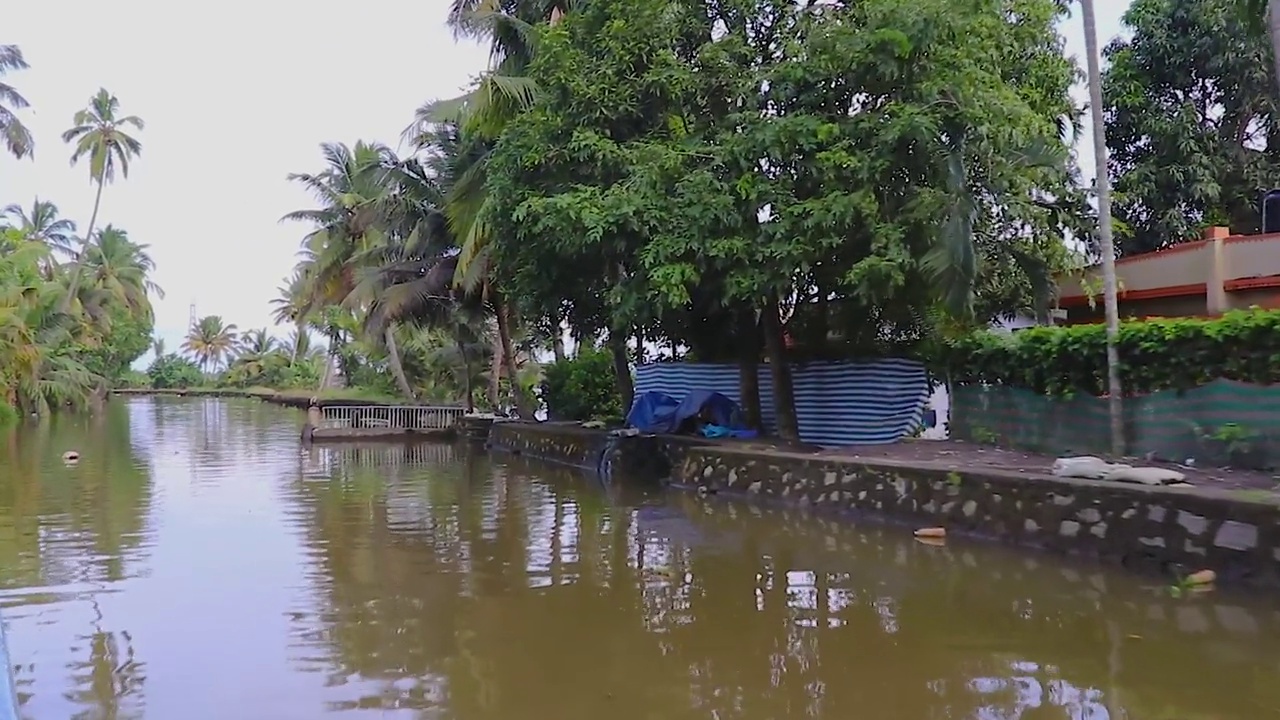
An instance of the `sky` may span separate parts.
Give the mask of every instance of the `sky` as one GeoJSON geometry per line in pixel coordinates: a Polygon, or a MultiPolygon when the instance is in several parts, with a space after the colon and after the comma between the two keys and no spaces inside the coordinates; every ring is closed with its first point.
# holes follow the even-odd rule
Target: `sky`
{"type": "MultiPolygon", "coordinates": [[[[40,0],[7,7],[0,44],[18,44],[32,68],[5,76],[33,105],[22,117],[36,138],[35,161],[0,155],[0,205],[50,199],[83,229],[92,210],[93,192],[86,164],[69,165],[70,148],[59,139],[74,115],[101,86],[118,96],[123,112],[144,118],[143,151],[127,177],[105,188],[98,226],[110,223],[127,230],[134,241],[145,244],[157,265],[155,279],[166,295],[155,299],[156,333],[175,349],[185,334],[192,304],[199,315],[218,315],[242,329],[272,327],[270,302],[293,266],[305,226],[277,221],[288,211],[315,206],[311,197],[285,179],[290,172],[319,171],[321,142],[380,141],[395,146],[414,109],[427,100],[454,97],[486,66],[486,49],[472,42],[457,42],[443,25],[449,0],[367,0],[359,5],[323,0],[223,0],[217,3],[160,3],[153,0],[114,0],[107,5],[87,0],[40,0]]],[[[1119,19],[1129,2],[1098,1],[1098,35],[1102,45],[1121,32],[1119,19]]],[[[1061,26],[1068,50],[1084,68],[1084,40],[1078,13],[1061,26]]],[[[1088,123],[1079,150],[1085,177],[1093,178],[1088,123]]],[[[1082,104],[1088,97],[1083,85],[1074,94],[1082,104]]]]}

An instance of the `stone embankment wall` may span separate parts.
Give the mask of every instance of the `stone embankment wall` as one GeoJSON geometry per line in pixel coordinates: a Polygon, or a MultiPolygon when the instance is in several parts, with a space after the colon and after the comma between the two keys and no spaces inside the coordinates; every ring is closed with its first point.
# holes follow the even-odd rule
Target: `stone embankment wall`
{"type": "Polygon", "coordinates": [[[548,462],[596,471],[606,464],[612,474],[639,481],[670,480],[690,448],[707,446],[708,440],[671,436],[639,436],[618,438],[611,444],[608,431],[600,429],[585,428],[573,423],[539,422],[493,422],[488,439],[490,446],[495,449],[548,462]],[[602,461],[602,455],[607,451],[610,455],[602,461]]]}
{"type": "MultiPolygon", "coordinates": [[[[1032,475],[989,469],[961,472],[896,463],[783,452],[736,449],[692,439],[658,437],[626,439],[614,467],[634,467],[659,455],[667,461],[669,480],[678,485],[836,513],[864,514],[917,527],[944,527],[952,534],[990,538],[1012,544],[1092,557],[1138,569],[1151,569],[1169,573],[1213,569],[1223,582],[1280,590],[1280,502],[1241,497],[1225,491],[1145,486],[1032,475]]],[[[566,424],[496,423],[490,436],[491,445],[529,457],[594,470],[607,441],[606,432],[566,424]]]]}
{"type": "Polygon", "coordinates": [[[835,511],[871,513],[919,526],[934,526],[1018,544],[1098,557],[1130,566],[1189,570],[1214,569],[1224,581],[1280,589],[1280,506],[1271,501],[1243,499],[1222,491],[1144,486],[1011,473],[988,469],[977,472],[960,472],[903,465],[782,453],[757,453],[706,447],[689,449],[677,476],[681,482],[714,491],[723,491],[835,511]]]}

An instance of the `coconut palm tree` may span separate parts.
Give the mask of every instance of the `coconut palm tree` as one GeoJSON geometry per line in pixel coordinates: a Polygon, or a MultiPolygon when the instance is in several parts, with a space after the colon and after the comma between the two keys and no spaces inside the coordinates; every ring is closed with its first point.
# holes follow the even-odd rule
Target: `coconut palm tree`
{"type": "Polygon", "coordinates": [[[166,345],[165,340],[161,337],[154,337],[152,343],[152,350],[153,356],[157,359],[163,357],[166,353],[166,345]]]}
{"type": "MultiPolygon", "coordinates": [[[[309,291],[308,278],[302,267],[295,269],[286,282],[277,288],[277,297],[271,300],[273,320],[278,324],[293,323],[296,333],[305,335],[306,315],[304,311],[307,303],[307,295],[309,291]]],[[[291,359],[296,360],[297,356],[291,353],[291,359]]],[[[298,345],[291,346],[296,350],[298,345]]]]}
{"type": "MultiPolygon", "coordinates": [[[[448,138],[450,146],[440,157],[446,166],[447,189],[445,213],[460,247],[454,282],[472,292],[478,292],[494,308],[503,365],[511,378],[517,376],[511,339],[510,314],[488,263],[491,233],[487,218],[488,197],[485,182],[489,151],[510,120],[533,104],[538,88],[525,74],[534,54],[533,27],[541,23],[555,24],[581,0],[452,0],[447,22],[458,36],[489,41],[491,59],[489,71],[482,75],[475,89],[463,97],[441,103],[429,103],[419,108],[404,136],[421,150],[448,138]]],[[[520,415],[527,415],[526,399],[517,391],[516,402],[520,415]]]]}
{"type": "MultiPolygon", "coordinates": [[[[9,152],[19,159],[32,155],[34,146],[33,139],[29,130],[17,117],[16,111],[29,107],[28,101],[12,86],[0,80],[0,135],[9,152]]],[[[0,45],[0,78],[10,71],[27,69],[29,67],[20,49],[14,45],[0,45]]]]}
{"type": "MultiPolygon", "coordinates": [[[[317,227],[305,239],[304,258],[296,272],[302,276],[304,302],[300,312],[303,317],[320,304],[341,304],[359,316],[371,298],[358,292],[357,276],[365,259],[385,245],[387,239],[383,211],[389,186],[387,176],[400,162],[386,145],[361,142],[352,147],[329,143],[322,145],[327,167],[319,174],[291,174],[288,178],[307,187],[321,203],[321,207],[288,213],[281,219],[310,222],[317,227]]],[[[379,338],[386,347],[392,372],[402,393],[412,398],[415,394],[405,375],[396,342],[394,327],[387,325],[379,338]]]]}
{"type": "Polygon", "coordinates": [[[234,355],[237,345],[237,327],[233,324],[226,324],[220,316],[210,315],[199,319],[190,329],[182,345],[183,351],[190,353],[203,370],[216,369],[225,361],[234,355]]]}
{"type": "Polygon", "coordinates": [[[0,402],[19,408],[25,412],[46,413],[53,407],[68,403],[84,405],[100,379],[92,373],[72,354],[58,351],[72,340],[70,324],[65,316],[53,311],[63,291],[61,285],[44,277],[41,269],[49,250],[39,242],[17,241],[0,254],[0,394],[0,402]]]}
{"type": "Polygon", "coordinates": [[[270,336],[266,328],[248,330],[241,335],[237,349],[240,354],[261,356],[275,351],[277,344],[276,339],[270,336]]]}
{"type": "MultiPolygon", "coordinates": [[[[75,143],[70,162],[74,165],[82,158],[88,158],[90,179],[97,186],[93,208],[84,238],[86,247],[92,237],[105,184],[114,181],[117,168],[123,178],[127,178],[130,162],[141,154],[141,143],[125,131],[130,127],[141,131],[145,123],[137,116],[121,116],[119,100],[105,89],[101,89],[90,100],[87,107],[77,112],[73,118],[73,127],[63,133],[62,138],[66,143],[75,143]]],[[[80,265],[73,267],[68,297],[62,311],[66,313],[80,281],[80,265]]]]}
{"type": "Polygon", "coordinates": [[[149,315],[152,311],[148,295],[153,294],[163,300],[164,291],[148,277],[155,267],[154,262],[146,252],[147,246],[132,242],[124,230],[107,225],[95,234],[93,241],[85,247],[81,262],[87,275],[86,285],[104,293],[114,301],[121,304],[137,317],[149,315]]]}
{"type": "Polygon", "coordinates": [[[323,351],[315,345],[309,332],[303,327],[298,327],[289,334],[281,344],[281,351],[288,355],[292,362],[316,359],[323,351]]]}
{"type": "Polygon", "coordinates": [[[59,209],[53,202],[40,200],[37,196],[28,210],[17,204],[11,204],[0,211],[0,217],[8,218],[21,233],[24,240],[42,243],[55,252],[71,255],[75,253],[74,242],[75,224],[72,220],[59,217],[59,209]]]}

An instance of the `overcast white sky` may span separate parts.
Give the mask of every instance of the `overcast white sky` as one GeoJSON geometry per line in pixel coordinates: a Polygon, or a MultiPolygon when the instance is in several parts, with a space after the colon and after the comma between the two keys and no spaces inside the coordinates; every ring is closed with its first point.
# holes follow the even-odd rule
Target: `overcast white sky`
{"type": "MultiPolygon", "coordinates": [[[[18,161],[0,154],[0,204],[48,198],[83,228],[90,214],[93,194],[86,166],[69,167],[69,148],[59,139],[72,117],[101,86],[118,95],[124,112],[141,116],[148,125],[139,136],[145,149],[127,179],[106,188],[99,222],[126,228],[134,240],[149,245],[166,298],[155,301],[158,333],[175,349],[185,332],[191,303],[201,315],[217,314],[242,328],[271,326],[269,300],[292,267],[304,227],[276,222],[286,211],[313,206],[312,199],[284,179],[289,172],[319,170],[321,141],[377,140],[395,145],[414,108],[426,100],[452,96],[485,66],[486,52],[476,44],[456,44],[443,24],[448,0],[370,0],[357,4],[318,0],[224,0],[218,3],[163,3],[152,0],[40,0],[7,6],[1,44],[18,44],[32,68],[6,77],[33,105],[23,118],[36,136],[36,160],[18,161]]],[[[1099,37],[1103,43],[1118,33],[1127,0],[1099,1],[1099,37]]],[[[1083,68],[1083,37],[1078,17],[1063,25],[1068,46],[1083,68]]],[[[1086,133],[1081,160],[1091,177],[1092,162],[1086,133]]]]}

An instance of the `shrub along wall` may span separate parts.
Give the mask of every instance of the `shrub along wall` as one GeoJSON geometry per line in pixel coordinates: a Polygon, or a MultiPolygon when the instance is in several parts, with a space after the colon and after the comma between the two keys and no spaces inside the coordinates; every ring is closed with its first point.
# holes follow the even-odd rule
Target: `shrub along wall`
{"type": "Polygon", "coordinates": [[[608,350],[581,348],[575,356],[544,366],[544,378],[539,390],[540,399],[545,403],[550,419],[582,421],[595,420],[610,420],[620,418],[625,412],[616,385],[612,355],[608,350]]]}
{"type": "MultiPolygon", "coordinates": [[[[1181,461],[1190,457],[1202,462],[1262,468],[1275,466],[1280,434],[1280,310],[1234,311],[1216,319],[1179,318],[1123,322],[1119,339],[1127,447],[1131,454],[1153,453],[1163,459],[1181,461]]],[[[951,385],[951,434],[955,438],[997,443],[1048,453],[1104,453],[1108,448],[1105,327],[1101,325],[1031,328],[1012,335],[990,332],[976,333],[946,345],[936,357],[936,370],[951,385]]]]}

